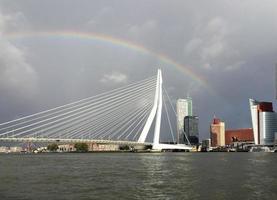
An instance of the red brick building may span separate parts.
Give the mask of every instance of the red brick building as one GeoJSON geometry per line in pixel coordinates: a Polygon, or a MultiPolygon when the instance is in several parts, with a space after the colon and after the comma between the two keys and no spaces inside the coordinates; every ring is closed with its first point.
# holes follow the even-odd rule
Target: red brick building
{"type": "Polygon", "coordinates": [[[233,142],[235,141],[242,142],[254,142],[253,128],[248,128],[246,129],[240,129],[226,130],[225,133],[225,145],[229,145],[233,142]]]}

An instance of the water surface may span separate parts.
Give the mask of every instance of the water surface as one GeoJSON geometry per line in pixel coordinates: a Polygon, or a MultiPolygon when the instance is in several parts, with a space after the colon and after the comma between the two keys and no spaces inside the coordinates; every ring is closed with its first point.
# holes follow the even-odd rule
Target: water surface
{"type": "Polygon", "coordinates": [[[59,153],[55,154],[26,154],[24,155],[0,154],[0,200],[10,199],[27,200],[37,199],[41,200],[60,199],[156,199],[203,199],[207,200],[222,199],[277,199],[277,153],[271,153],[153,153],[89,153],[85,154],[69,153],[65,154],[59,153]]]}

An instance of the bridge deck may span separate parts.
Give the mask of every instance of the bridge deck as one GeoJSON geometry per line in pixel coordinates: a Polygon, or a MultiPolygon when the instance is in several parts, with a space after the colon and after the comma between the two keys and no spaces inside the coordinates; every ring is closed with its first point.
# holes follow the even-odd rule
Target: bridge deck
{"type": "Polygon", "coordinates": [[[63,143],[76,143],[80,142],[89,143],[108,144],[115,144],[134,145],[152,145],[152,143],[141,143],[134,141],[122,141],[104,140],[86,139],[70,139],[52,138],[36,138],[32,137],[34,138],[0,138],[0,141],[5,142],[30,142],[49,143],[56,143],[54,142],[63,143]]]}

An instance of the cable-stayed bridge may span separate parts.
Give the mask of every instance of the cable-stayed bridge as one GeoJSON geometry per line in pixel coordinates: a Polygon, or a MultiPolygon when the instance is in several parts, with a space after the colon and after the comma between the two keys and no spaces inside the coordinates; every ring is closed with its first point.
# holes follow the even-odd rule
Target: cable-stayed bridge
{"type": "MultiPolygon", "coordinates": [[[[164,103],[164,98],[167,97],[170,103],[168,94],[163,95],[162,78],[161,70],[158,70],[158,75],[117,89],[61,106],[4,123],[0,124],[0,141],[11,142],[61,142],[65,143],[86,142],[112,144],[141,145],[152,145],[152,149],[157,150],[169,149],[188,150],[192,147],[182,144],[164,144],[160,143],[160,135],[162,111],[164,106],[166,116],[169,126],[171,135],[174,142],[174,136],[168,110],[164,103]],[[148,141],[151,130],[154,132],[153,137],[153,141],[148,141]]],[[[170,107],[174,110],[173,106],[170,107]]]]}

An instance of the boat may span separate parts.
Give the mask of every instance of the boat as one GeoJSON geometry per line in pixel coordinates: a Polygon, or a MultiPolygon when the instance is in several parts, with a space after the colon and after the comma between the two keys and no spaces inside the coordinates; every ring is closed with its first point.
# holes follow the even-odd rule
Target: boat
{"type": "Polygon", "coordinates": [[[265,146],[255,146],[251,147],[251,148],[249,152],[274,152],[277,150],[275,149],[270,149],[269,147],[265,146]]]}

